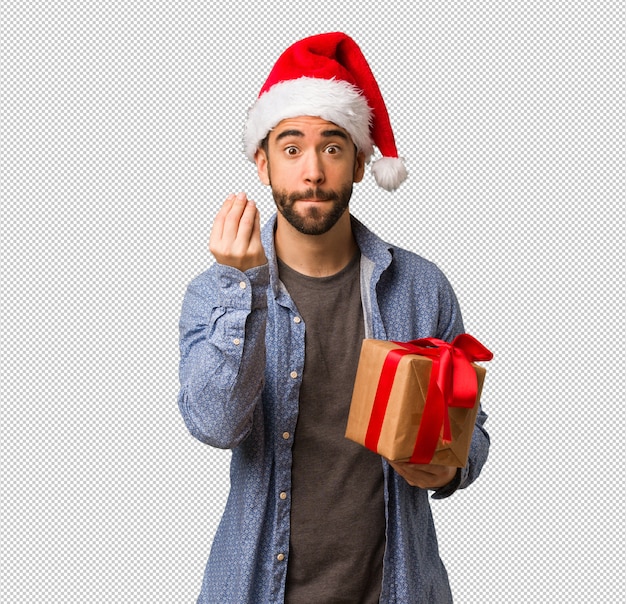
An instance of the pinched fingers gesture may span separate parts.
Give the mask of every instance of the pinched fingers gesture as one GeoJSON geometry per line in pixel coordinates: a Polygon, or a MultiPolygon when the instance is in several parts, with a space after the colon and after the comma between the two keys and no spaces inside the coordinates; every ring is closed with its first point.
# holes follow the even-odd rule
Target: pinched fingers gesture
{"type": "Polygon", "coordinates": [[[265,264],[267,261],[261,240],[260,214],[256,205],[252,200],[248,200],[244,192],[237,195],[232,194],[228,196],[215,218],[210,236],[209,249],[216,259],[218,263],[236,268],[243,271],[265,264]]]}

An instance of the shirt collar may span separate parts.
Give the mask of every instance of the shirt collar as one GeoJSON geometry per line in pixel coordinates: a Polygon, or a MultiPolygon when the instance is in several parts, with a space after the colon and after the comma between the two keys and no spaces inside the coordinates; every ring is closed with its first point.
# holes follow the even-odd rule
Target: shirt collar
{"type": "MultiPolygon", "coordinates": [[[[385,242],[371,231],[351,214],[351,221],[354,236],[362,255],[374,263],[378,276],[391,264],[393,252],[393,246],[385,242]]],[[[277,217],[275,212],[262,229],[262,241],[268,260],[270,275],[270,282],[276,299],[287,292],[280,281],[276,256],[274,235],[276,227],[277,217]]]]}

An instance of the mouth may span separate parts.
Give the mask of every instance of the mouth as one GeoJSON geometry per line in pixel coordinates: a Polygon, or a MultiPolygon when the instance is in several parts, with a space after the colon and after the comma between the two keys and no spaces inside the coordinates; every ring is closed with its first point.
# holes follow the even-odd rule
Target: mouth
{"type": "Polygon", "coordinates": [[[298,201],[308,203],[320,203],[332,201],[335,199],[335,196],[331,193],[307,191],[300,195],[296,195],[292,197],[292,201],[294,202],[298,201]]]}

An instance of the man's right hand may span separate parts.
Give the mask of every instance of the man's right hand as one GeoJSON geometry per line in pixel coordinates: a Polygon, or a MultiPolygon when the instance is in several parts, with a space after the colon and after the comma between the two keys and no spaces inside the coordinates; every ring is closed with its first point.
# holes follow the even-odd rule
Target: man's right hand
{"type": "Polygon", "coordinates": [[[261,241],[260,214],[256,205],[252,200],[248,200],[244,192],[237,195],[229,195],[215,218],[210,237],[209,248],[218,263],[236,268],[242,271],[266,264],[267,260],[261,241]]]}

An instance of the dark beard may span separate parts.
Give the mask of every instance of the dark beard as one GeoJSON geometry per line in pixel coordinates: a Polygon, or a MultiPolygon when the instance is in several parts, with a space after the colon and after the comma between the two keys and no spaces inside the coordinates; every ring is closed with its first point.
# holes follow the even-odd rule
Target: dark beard
{"type": "Polygon", "coordinates": [[[321,235],[329,231],[337,223],[348,207],[352,192],[352,184],[348,184],[338,192],[309,189],[303,192],[290,194],[286,192],[272,189],[272,193],[279,212],[296,230],[307,235],[321,235]],[[331,209],[324,211],[329,203],[323,203],[321,208],[315,207],[310,208],[305,215],[294,211],[295,202],[304,199],[316,199],[332,203],[331,209]]]}

